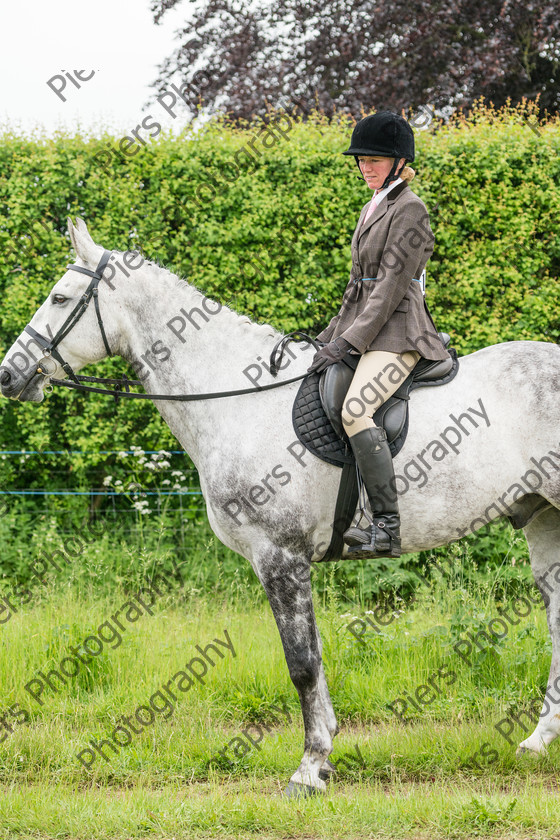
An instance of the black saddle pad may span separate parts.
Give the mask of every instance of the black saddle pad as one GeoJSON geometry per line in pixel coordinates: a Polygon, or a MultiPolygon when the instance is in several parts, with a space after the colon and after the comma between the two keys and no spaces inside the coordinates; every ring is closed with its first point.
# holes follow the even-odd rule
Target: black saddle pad
{"type": "Polygon", "coordinates": [[[313,372],[303,379],[293,404],[292,419],[295,431],[298,438],[312,454],[334,465],[342,466],[346,463],[353,463],[355,459],[348,443],[341,439],[335,431],[324,411],[319,392],[320,374],[313,372]]]}

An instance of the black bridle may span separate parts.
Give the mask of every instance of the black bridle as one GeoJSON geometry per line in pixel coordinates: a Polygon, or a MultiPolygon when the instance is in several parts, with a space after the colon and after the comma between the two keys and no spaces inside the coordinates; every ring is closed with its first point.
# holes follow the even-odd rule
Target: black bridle
{"type": "MultiPolygon", "coordinates": [[[[129,387],[142,385],[141,380],[130,380],[124,375],[119,379],[78,376],[57,350],[58,346],[78,322],[87,309],[93,297],[97,319],[104,345],[109,357],[113,356],[108,343],[99,306],[98,287],[105,269],[111,257],[112,252],[105,249],[95,271],[74,264],[68,265],[67,269],[75,270],[92,278],[86,290],[77,304],[52,339],[48,339],[36,331],[28,324],[24,330],[42,347],[45,357],[53,357],[61,366],[71,380],[50,379],[51,384],[74,389],[111,396],[117,401],[121,397],[132,399],[187,401],[205,400],[260,392],[286,385],[307,377],[307,373],[286,380],[252,388],[202,394],[164,395],[155,395],[147,393],[134,393],[129,391],[129,387]],[[112,390],[85,385],[82,382],[91,382],[114,386],[112,390]]],[[[296,331],[281,338],[274,347],[271,356],[271,374],[276,377],[280,365],[284,348],[287,342],[297,335],[319,348],[316,341],[300,331],[296,331]]],[[[35,372],[48,377],[48,372],[42,369],[40,359],[35,372]]]]}
{"type": "MultiPolygon", "coordinates": [[[[102,274],[110,259],[112,251],[104,250],[100,261],[94,271],[74,264],[68,265],[66,269],[71,269],[87,275],[92,278],[86,290],[79,301],[52,339],[44,337],[28,324],[24,329],[42,348],[46,357],[52,356],[61,366],[67,375],[72,379],[74,383],[79,384],[79,378],[75,373],[69,363],[65,361],[57,349],[60,343],[78,322],[87,309],[93,297],[97,319],[105,348],[109,357],[113,355],[109,347],[99,307],[98,292],[98,285],[102,278],[102,274]]],[[[46,373],[41,368],[39,363],[36,373],[46,373]]],[[[52,380],[58,384],[59,380],[52,380]]]]}

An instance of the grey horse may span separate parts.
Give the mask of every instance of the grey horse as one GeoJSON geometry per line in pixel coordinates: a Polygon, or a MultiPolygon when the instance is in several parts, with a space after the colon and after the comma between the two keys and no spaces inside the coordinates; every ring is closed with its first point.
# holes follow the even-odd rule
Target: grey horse
{"type": "MultiPolygon", "coordinates": [[[[495,345],[462,358],[458,375],[448,385],[415,390],[410,399],[410,428],[406,443],[394,462],[401,514],[403,552],[416,552],[448,544],[504,515],[526,531],[534,576],[546,604],[553,649],[547,696],[560,685],[560,450],[558,423],[560,387],[560,348],[552,343],[523,341],[495,345]]],[[[293,794],[322,791],[333,767],[329,760],[337,725],[322,665],[322,648],[313,608],[310,575],[312,562],[321,560],[330,541],[340,470],[308,453],[295,437],[291,413],[298,382],[279,388],[217,399],[185,402],[155,401],[160,413],[197,468],[211,526],[220,540],[249,561],[265,590],[279,630],[290,675],[300,699],[305,731],[304,755],[287,788],[293,794]]],[[[253,381],[263,386],[274,381],[266,362],[280,334],[267,325],[259,325],[212,300],[169,271],[132,252],[107,252],[93,241],[83,220],[67,228],[79,262],[63,275],[3,360],[0,376],[2,395],[15,400],[41,402],[50,377],[60,377],[106,358],[109,352],[129,361],[148,394],[191,394],[248,389],[253,381]],[[106,265],[91,305],[79,308],[79,320],[63,337],[47,363],[45,347],[83,297],[104,254],[106,265]]],[[[519,746],[523,750],[541,753],[560,731],[560,716],[546,697],[536,730],[519,746]]],[[[278,378],[293,378],[305,372],[313,355],[309,345],[291,345],[278,378]]]]}

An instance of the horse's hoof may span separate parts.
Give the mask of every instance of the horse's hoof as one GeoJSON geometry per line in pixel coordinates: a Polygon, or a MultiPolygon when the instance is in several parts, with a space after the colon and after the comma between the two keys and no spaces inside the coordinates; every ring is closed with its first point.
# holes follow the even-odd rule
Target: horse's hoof
{"type": "Polygon", "coordinates": [[[518,747],[516,751],[516,757],[519,757],[523,755],[532,756],[530,757],[537,758],[541,754],[537,751],[525,746],[524,747],[521,743],[518,747]]]}
{"type": "Polygon", "coordinates": [[[309,798],[318,795],[321,791],[311,786],[290,781],[284,792],[284,796],[287,798],[296,799],[309,798]]]}
{"type": "Polygon", "coordinates": [[[319,771],[319,778],[324,781],[329,781],[336,772],[336,767],[328,760],[326,760],[319,771]]]}

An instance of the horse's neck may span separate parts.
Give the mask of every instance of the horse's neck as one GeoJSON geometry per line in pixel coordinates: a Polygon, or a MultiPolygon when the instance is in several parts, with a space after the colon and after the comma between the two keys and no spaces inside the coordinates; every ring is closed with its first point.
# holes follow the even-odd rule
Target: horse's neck
{"type": "MultiPolygon", "coordinates": [[[[140,282],[124,291],[124,300],[120,301],[124,320],[119,323],[119,354],[130,363],[147,392],[153,394],[189,394],[226,391],[251,387],[252,383],[244,372],[252,365],[254,371],[259,365],[258,359],[267,360],[274,342],[280,336],[272,328],[253,324],[247,319],[209,299],[165,270],[154,270],[154,276],[145,275],[140,282]]],[[[156,407],[196,464],[200,448],[223,423],[223,414],[231,414],[235,423],[235,410],[240,404],[224,407],[224,400],[186,402],[156,401],[156,407]]]]}

